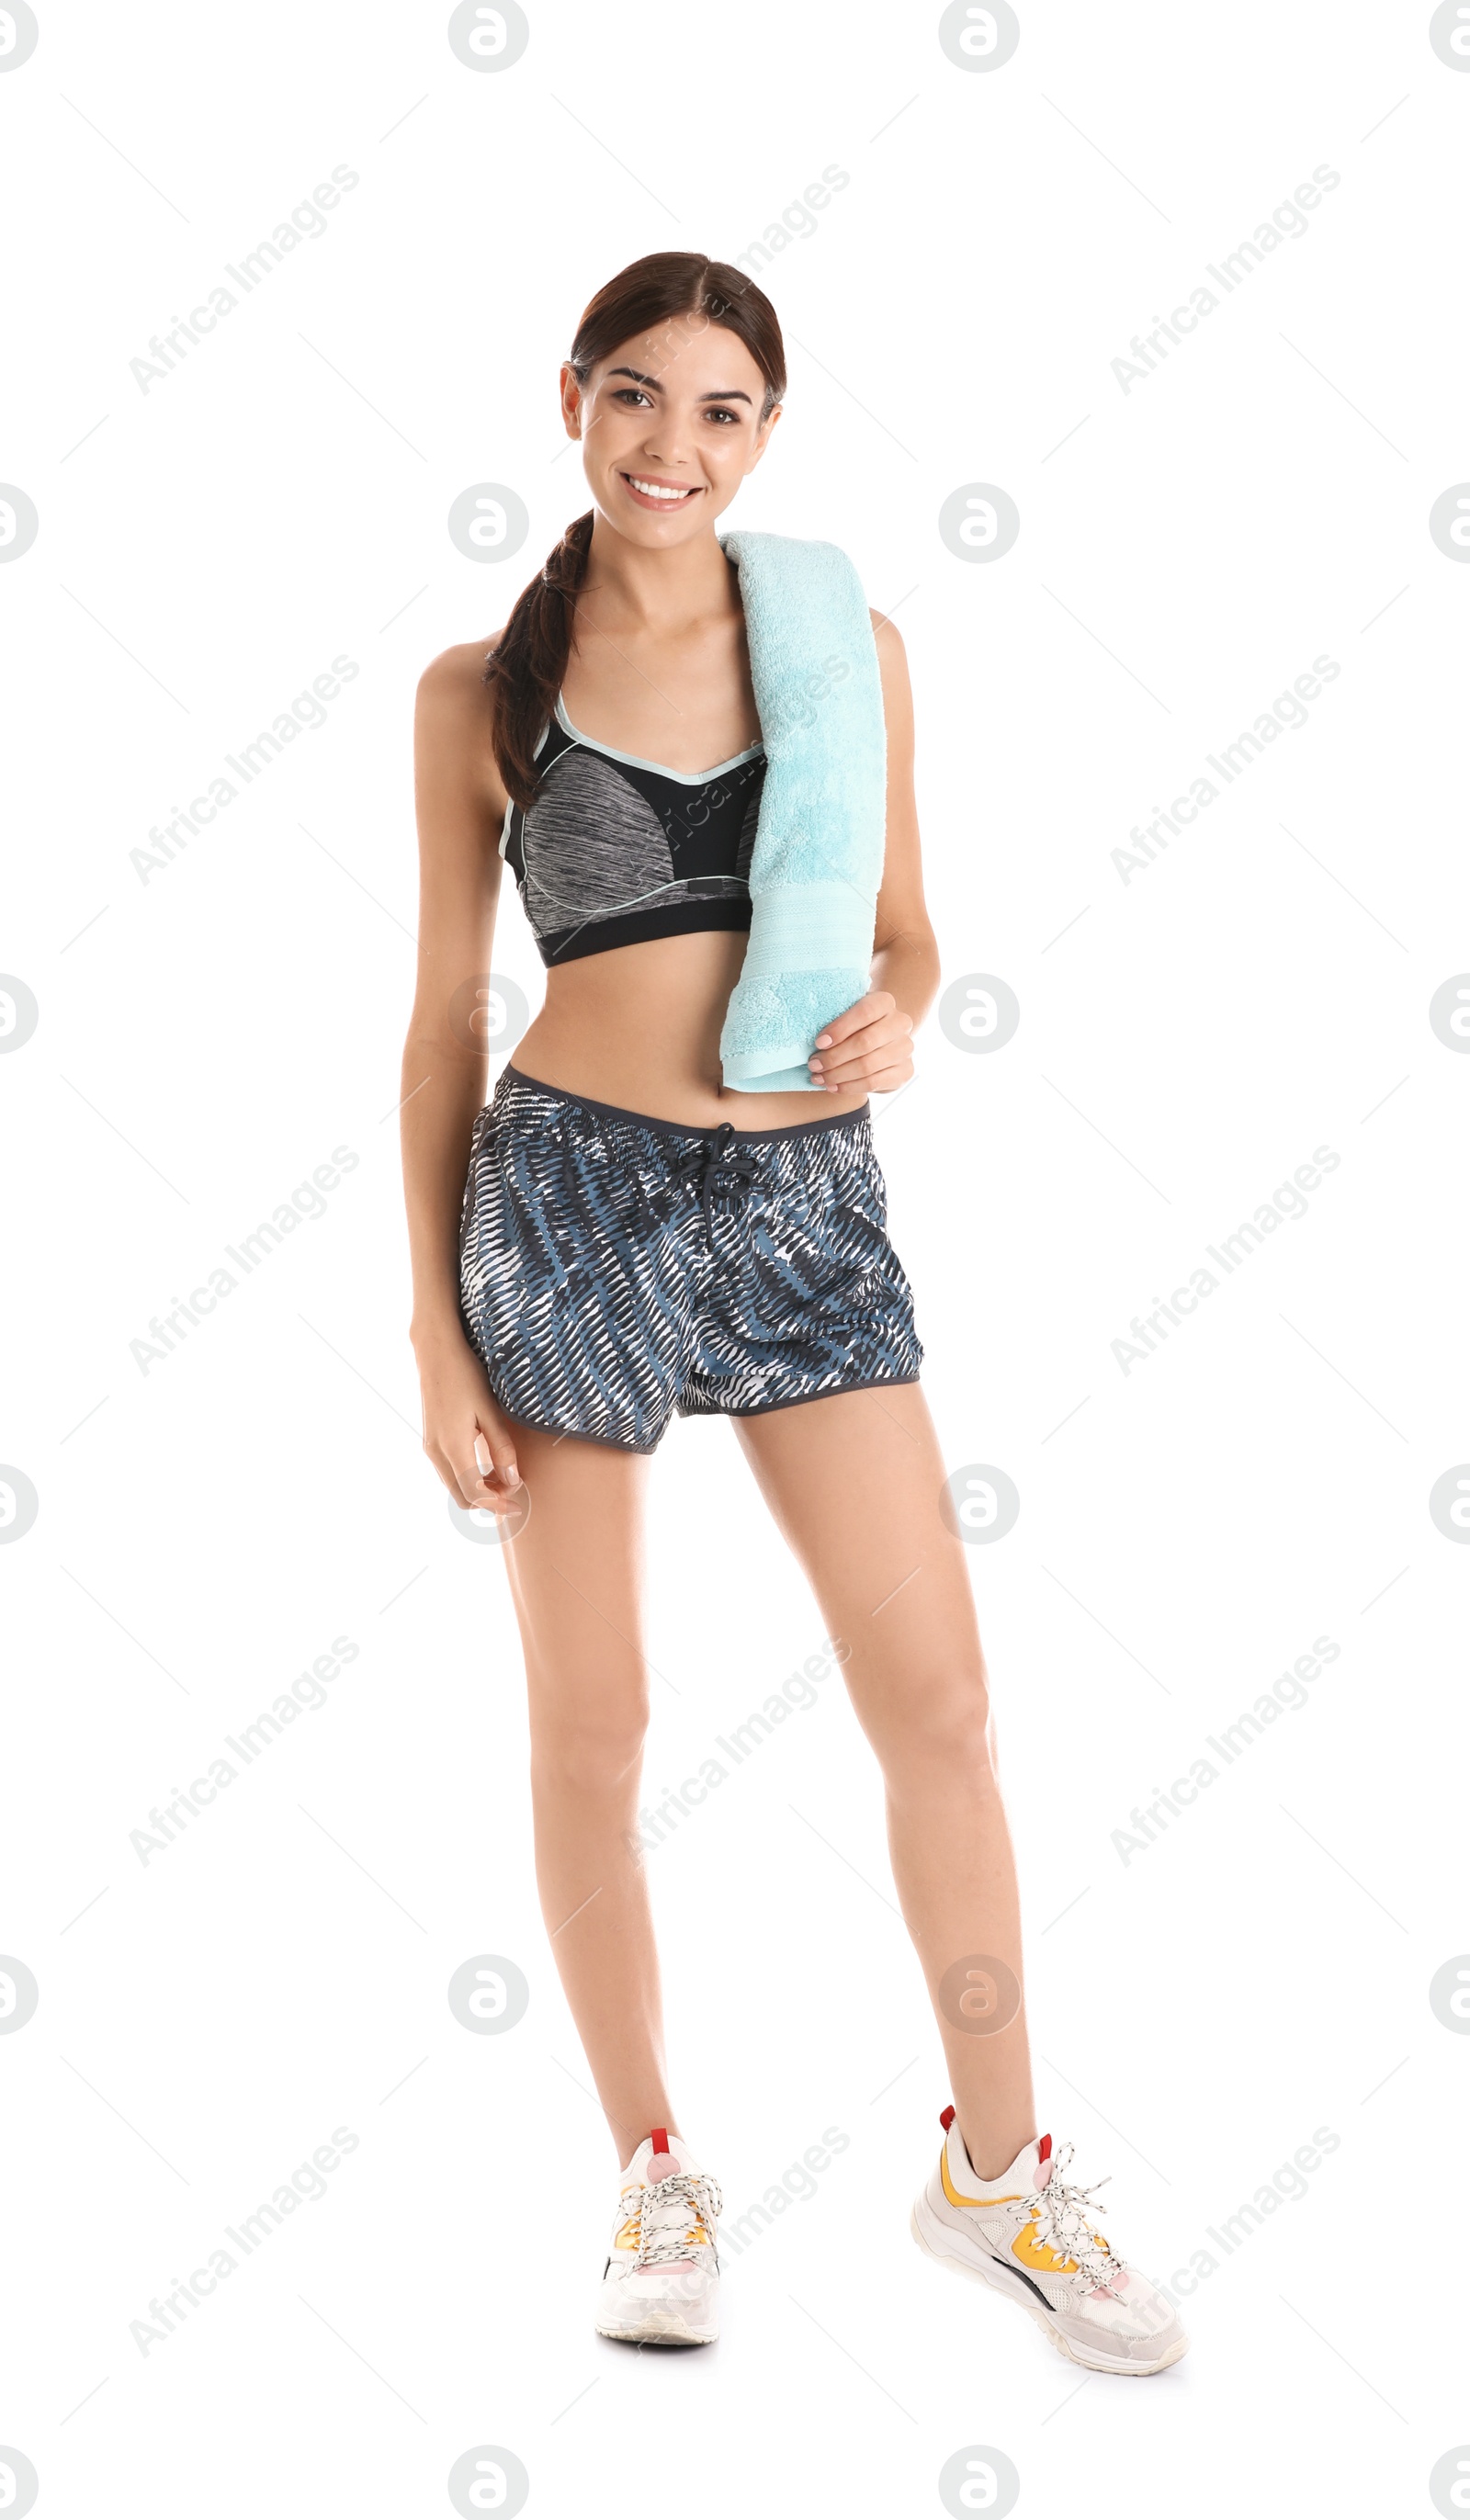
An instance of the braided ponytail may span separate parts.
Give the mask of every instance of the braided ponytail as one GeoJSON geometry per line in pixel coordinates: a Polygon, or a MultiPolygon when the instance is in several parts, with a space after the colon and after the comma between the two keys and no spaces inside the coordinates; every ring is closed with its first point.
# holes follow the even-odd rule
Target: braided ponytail
{"type": "Polygon", "coordinates": [[[508,794],[524,809],[533,803],[538,779],[534,755],[563,681],[570,651],[575,604],[585,578],[595,515],[591,509],[568,527],[542,569],[517,599],[497,648],[488,656],[484,671],[492,705],[491,743],[508,794]]]}
{"type": "MultiPolygon", "coordinates": [[[[571,651],[576,604],[585,581],[596,512],[590,510],[568,526],[539,574],[522,592],[483,671],[491,701],[491,744],[506,789],[515,803],[529,809],[537,790],[536,748],[554,710],[571,651]]],[[[646,255],[605,284],[585,309],[567,362],[584,386],[595,365],[620,344],[680,317],[697,315],[735,334],[749,350],[766,382],[762,420],[781,398],[785,384],[784,347],[775,311],[762,292],[737,268],[696,253],[680,251],[646,255]]]]}

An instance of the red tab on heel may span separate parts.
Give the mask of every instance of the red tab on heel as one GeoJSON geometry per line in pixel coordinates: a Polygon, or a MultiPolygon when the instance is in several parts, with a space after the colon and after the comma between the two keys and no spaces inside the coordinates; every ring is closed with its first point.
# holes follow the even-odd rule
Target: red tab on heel
{"type": "Polygon", "coordinates": [[[668,2152],[669,2148],[667,2130],[658,2126],[651,2131],[651,2147],[653,2153],[668,2152]]]}
{"type": "Polygon", "coordinates": [[[953,2105],[949,2105],[941,2112],[939,2121],[943,2130],[947,2133],[955,2121],[956,2111],[953,2105]]]}

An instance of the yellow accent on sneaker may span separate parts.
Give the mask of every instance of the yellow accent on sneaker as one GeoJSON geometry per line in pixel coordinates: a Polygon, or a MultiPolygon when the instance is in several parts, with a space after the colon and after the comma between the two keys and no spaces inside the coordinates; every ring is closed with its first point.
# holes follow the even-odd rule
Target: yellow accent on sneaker
{"type": "Polygon", "coordinates": [[[942,2148],[940,2163],[943,2189],[948,2201],[954,2206],[997,2205],[1025,2200],[1019,2192],[992,2197],[972,2197],[963,2195],[955,2187],[949,2172],[946,2145],[942,2148]]]}
{"type": "Polygon", "coordinates": [[[1069,2273],[1078,2272],[1078,2262],[1070,2257],[1063,2259],[1047,2245],[1034,2239],[1031,2226],[1038,2219],[1039,2208],[1035,2208],[1027,2224],[1014,2237],[1011,2244],[1011,2252],[1022,2265],[1040,2272],[1069,2273]]]}

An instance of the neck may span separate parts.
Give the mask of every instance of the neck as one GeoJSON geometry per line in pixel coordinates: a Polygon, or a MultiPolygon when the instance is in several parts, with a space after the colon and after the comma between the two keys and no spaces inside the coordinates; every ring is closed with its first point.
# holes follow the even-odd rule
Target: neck
{"type": "Polygon", "coordinates": [[[629,625],[664,632],[702,619],[734,613],[739,609],[735,570],[726,559],[712,525],[687,542],[666,550],[646,550],[633,544],[599,513],[595,519],[582,597],[592,601],[604,625],[620,619],[629,625]]]}

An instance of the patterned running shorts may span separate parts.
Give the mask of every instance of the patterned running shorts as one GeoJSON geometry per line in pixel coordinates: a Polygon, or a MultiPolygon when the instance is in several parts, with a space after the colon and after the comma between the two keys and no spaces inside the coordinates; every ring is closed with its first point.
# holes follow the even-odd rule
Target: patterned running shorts
{"type": "Polygon", "coordinates": [[[886,1192],[872,1147],[868,1108],[766,1131],[692,1130],[571,1096],[507,1068],[474,1125],[460,1235],[461,1311],[499,1405],[513,1421],[643,1454],[654,1450],[672,1414],[752,1416],[835,1393],[917,1380],[921,1356],[908,1282],[886,1236],[886,1192]]]}

